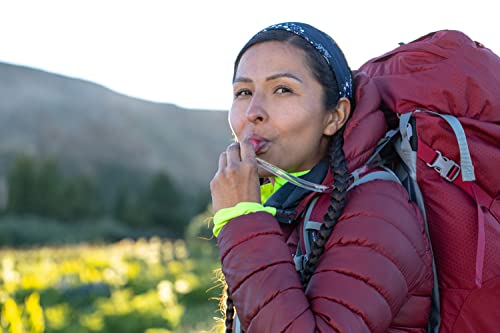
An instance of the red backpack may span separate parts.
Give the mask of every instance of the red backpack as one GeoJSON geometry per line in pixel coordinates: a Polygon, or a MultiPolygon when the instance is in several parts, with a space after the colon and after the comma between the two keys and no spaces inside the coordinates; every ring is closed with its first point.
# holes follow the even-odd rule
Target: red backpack
{"type": "Polygon", "coordinates": [[[367,165],[381,165],[391,160],[390,171],[395,173],[424,213],[433,250],[438,288],[436,288],[430,330],[434,332],[500,332],[500,58],[490,50],[458,31],[444,30],[429,34],[365,63],[358,71],[366,73],[376,86],[380,99],[378,108],[383,110],[389,127],[393,128],[381,142],[367,165]],[[397,151],[399,163],[386,154],[397,151]]]}

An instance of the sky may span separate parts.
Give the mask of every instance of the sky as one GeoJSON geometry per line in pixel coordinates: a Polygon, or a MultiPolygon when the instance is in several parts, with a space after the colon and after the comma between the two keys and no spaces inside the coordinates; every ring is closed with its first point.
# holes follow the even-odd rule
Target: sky
{"type": "Polygon", "coordinates": [[[352,69],[356,69],[366,61],[393,49],[401,42],[409,42],[430,32],[445,29],[460,30],[500,55],[500,22],[493,0],[423,0],[417,1],[395,0],[362,0],[298,1],[252,0],[248,1],[186,0],[141,1],[113,0],[0,0],[0,62],[22,65],[94,82],[126,95],[156,102],[171,103],[187,109],[229,110],[232,100],[231,80],[234,60],[240,49],[255,33],[269,25],[287,21],[298,21],[308,23],[331,35],[343,50],[352,69]]]}

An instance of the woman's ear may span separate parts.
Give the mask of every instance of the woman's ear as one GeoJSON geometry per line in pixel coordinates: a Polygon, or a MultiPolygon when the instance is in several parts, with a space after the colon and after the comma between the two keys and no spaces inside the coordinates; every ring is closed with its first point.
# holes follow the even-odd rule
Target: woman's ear
{"type": "Polygon", "coordinates": [[[348,98],[343,97],[339,99],[339,100],[336,106],[330,110],[328,110],[327,122],[323,133],[324,135],[331,136],[337,132],[347,121],[349,117],[351,110],[351,104],[348,98]]]}

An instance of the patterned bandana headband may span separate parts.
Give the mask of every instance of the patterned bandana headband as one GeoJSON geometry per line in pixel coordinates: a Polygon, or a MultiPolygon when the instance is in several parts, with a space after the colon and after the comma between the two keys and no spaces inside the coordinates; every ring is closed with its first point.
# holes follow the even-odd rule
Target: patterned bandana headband
{"type": "Polygon", "coordinates": [[[295,22],[287,22],[269,26],[261,31],[262,32],[273,30],[285,30],[293,33],[301,37],[311,44],[323,57],[329,65],[335,76],[339,89],[340,97],[345,97],[352,101],[353,93],[352,75],[345,58],[341,50],[333,39],[325,33],[307,24],[295,22]]]}

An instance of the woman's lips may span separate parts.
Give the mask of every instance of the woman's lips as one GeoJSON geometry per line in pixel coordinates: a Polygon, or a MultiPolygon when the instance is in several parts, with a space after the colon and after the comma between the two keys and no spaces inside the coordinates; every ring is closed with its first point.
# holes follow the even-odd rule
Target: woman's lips
{"type": "Polygon", "coordinates": [[[268,149],[270,142],[266,140],[255,138],[249,138],[249,140],[252,144],[257,155],[264,153],[268,149]]]}

